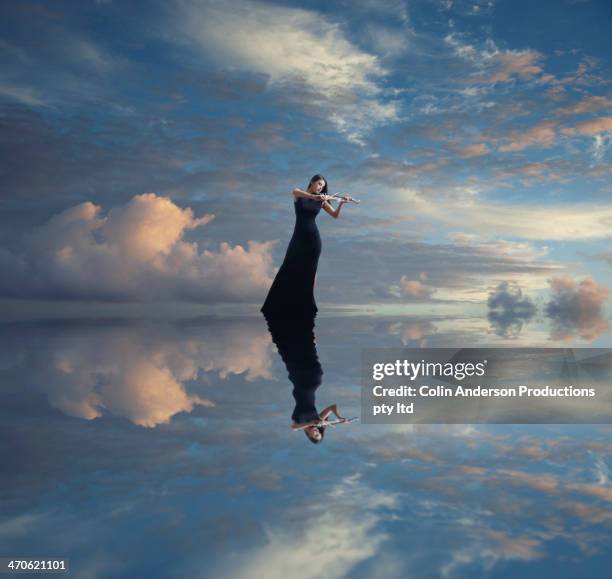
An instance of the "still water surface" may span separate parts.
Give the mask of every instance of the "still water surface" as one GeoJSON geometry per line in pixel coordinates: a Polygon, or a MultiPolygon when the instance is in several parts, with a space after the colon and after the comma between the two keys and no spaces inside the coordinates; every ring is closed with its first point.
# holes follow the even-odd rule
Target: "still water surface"
{"type": "MultiPolygon", "coordinates": [[[[288,577],[415,578],[606,577],[612,565],[612,486],[610,482],[611,427],[606,425],[364,425],[359,422],[328,429],[322,442],[315,445],[290,428],[295,401],[285,366],[263,317],[171,320],[78,320],[0,324],[1,469],[0,556],[67,557],[75,578],[288,577]]],[[[343,416],[360,416],[360,358],[363,347],[612,346],[608,333],[588,342],[544,327],[508,328],[479,318],[396,318],[322,315],[315,323],[316,350],[323,373],[316,394],[317,409],[336,403],[343,416]]]]}

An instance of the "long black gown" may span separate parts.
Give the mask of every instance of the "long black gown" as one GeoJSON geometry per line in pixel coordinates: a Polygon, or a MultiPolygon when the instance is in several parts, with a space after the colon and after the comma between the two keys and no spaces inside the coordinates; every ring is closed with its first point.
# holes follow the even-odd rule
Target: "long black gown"
{"type": "Polygon", "coordinates": [[[293,385],[293,394],[295,405],[291,417],[294,422],[300,424],[319,419],[319,414],[316,408],[316,391],[322,383],[323,370],[319,361],[315,343],[314,326],[314,316],[291,319],[266,316],[269,331],[288,372],[288,376],[293,385]]]}
{"type": "Polygon", "coordinates": [[[321,248],[321,239],[315,220],[322,207],[321,201],[299,197],[294,204],[296,219],[295,227],[283,262],[274,280],[261,310],[268,317],[283,317],[287,318],[308,317],[316,315],[318,310],[314,298],[314,284],[321,248]]]}

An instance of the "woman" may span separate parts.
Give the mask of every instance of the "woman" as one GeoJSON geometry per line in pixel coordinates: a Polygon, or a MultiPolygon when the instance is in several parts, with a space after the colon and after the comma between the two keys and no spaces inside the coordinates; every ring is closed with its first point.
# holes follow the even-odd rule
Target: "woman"
{"type": "MultiPolygon", "coordinates": [[[[326,408],[319,414],[314,410],[315,418],[304,421],[304,415],[298,412],[298,404],[296,404],[296,408],[292,416],[293,422],[291,426],[293,430],[303,429],[305,434],[309,440],[315,444],[321,443],[326,427],[319,425],[326,420],[333,411],[338,420],[343,421],[347,421],[337,413],[337,405],[334,404],[326,408]]],[[[314,400],[312,406],[314,408],[314,400]]]]}
{"type": "Polygon", "coordinates": [[[290,319],[272,316],[266,318],[271,336],[286,367],[289,379],[293,386],[292,394],[295,402],[295,406],[291,415],[292,423],[290,427],[294,430],[303,429],[308,439],[315,443],[319,443],[323,438],[325,426],[320,426],[320,422],[325,421],[332,411],[341,420],[345,420],[338,415],[336,405],[329,406],[319,413],[316,408],[316,393],[322,382],[323,370],[318,357],[314,332],[314,316],[290,319]]]}
{"type": "Polygon", "coordinates": [[[317,174],[312,177],[306,191],[296,188],[293,192],[296,221],[294,231],[283,262],[273,282],[261,311],[268,317],[274,316],[293,317],[314,316],[318,311],[314,298],[314,284],[321,248],[321,239],[315,220],[322,207],[331,217],[338,218],[342,205],[348,201],[348,197],[340,197],[338,206],[335,210],[329,201],[333,198],[328,195],[328,184],[322,176],[317,174]]]}

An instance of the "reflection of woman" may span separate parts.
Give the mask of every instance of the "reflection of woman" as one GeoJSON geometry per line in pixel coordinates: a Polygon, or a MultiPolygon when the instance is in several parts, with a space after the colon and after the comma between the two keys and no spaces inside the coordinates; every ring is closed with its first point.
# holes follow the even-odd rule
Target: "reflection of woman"
{"type": "Polygon", "coordinates": [[[312,404],[306,403],[301,411],[299,408],[300,403],[295,395],[296,391],[294,389],[294,396],[296,399],[296,407],[292,415],[293,420],[292,429],[295,430],[302,428],[309,439],[314,443],[319,443],[323,438],[326,426],[321,426],[320,423],[326,421],[332,411],[338,419],[342,421],[347,420],[338,414],[336,403],[326,408],[318,415],[314,403],[314,396],[313,394],[312,404]],[[305,422],[301,422],[309,417],[315,416],[310,420],[305,422]]]}
{"type": "Polygon", "coordinates": [[[276,317],[266,317],[272,338],[287,369],[289,378],[294,387],[292,392],[295,402],[295,407],[291,416],[292,420],[292,430],[303,428],[306,435],[313,443],[319,443],[323,438],[325,426],[318,426],[320,422],[326,420],[332,412],[341,420],[335,404],[324,409],[321,413],[317,412],[315,404],[315,394],[322,381],[323,371],[319,361],[315,345],[314,328],[314,316],[290,320],[276,317]]]}
{"type": "Polygon", "coordinates": [[[277,273],[261,311],[268,317],[273,316],[311,316],[316,314],[317,308],[314,297],[314,285],[321,248],[321,238],[315,221],[316,217],[322,208],[336,219],[339,215],[341,207],[350,197],[340,198],[338,207],[334,209],[330,202],[331,198],[327,193],[327,181],[320,175],[313,175],[306,192],[296,188],[293,192],[296,221],[294,231],[283,262],[277,273]]]}

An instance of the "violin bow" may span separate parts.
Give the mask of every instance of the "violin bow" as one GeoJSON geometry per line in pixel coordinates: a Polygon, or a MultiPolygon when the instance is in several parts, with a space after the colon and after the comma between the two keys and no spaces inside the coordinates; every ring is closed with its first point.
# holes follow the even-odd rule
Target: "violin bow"
{"type": "Polygon", "coordinates": [[[355,199],[349,195],[343,195],[339,193],[334,193],[331,197],[339,200],[343,197],[348,197],[348,200],[345,202],[353,202],[357,204],[359,204],[361,200],[355,199]]]}

